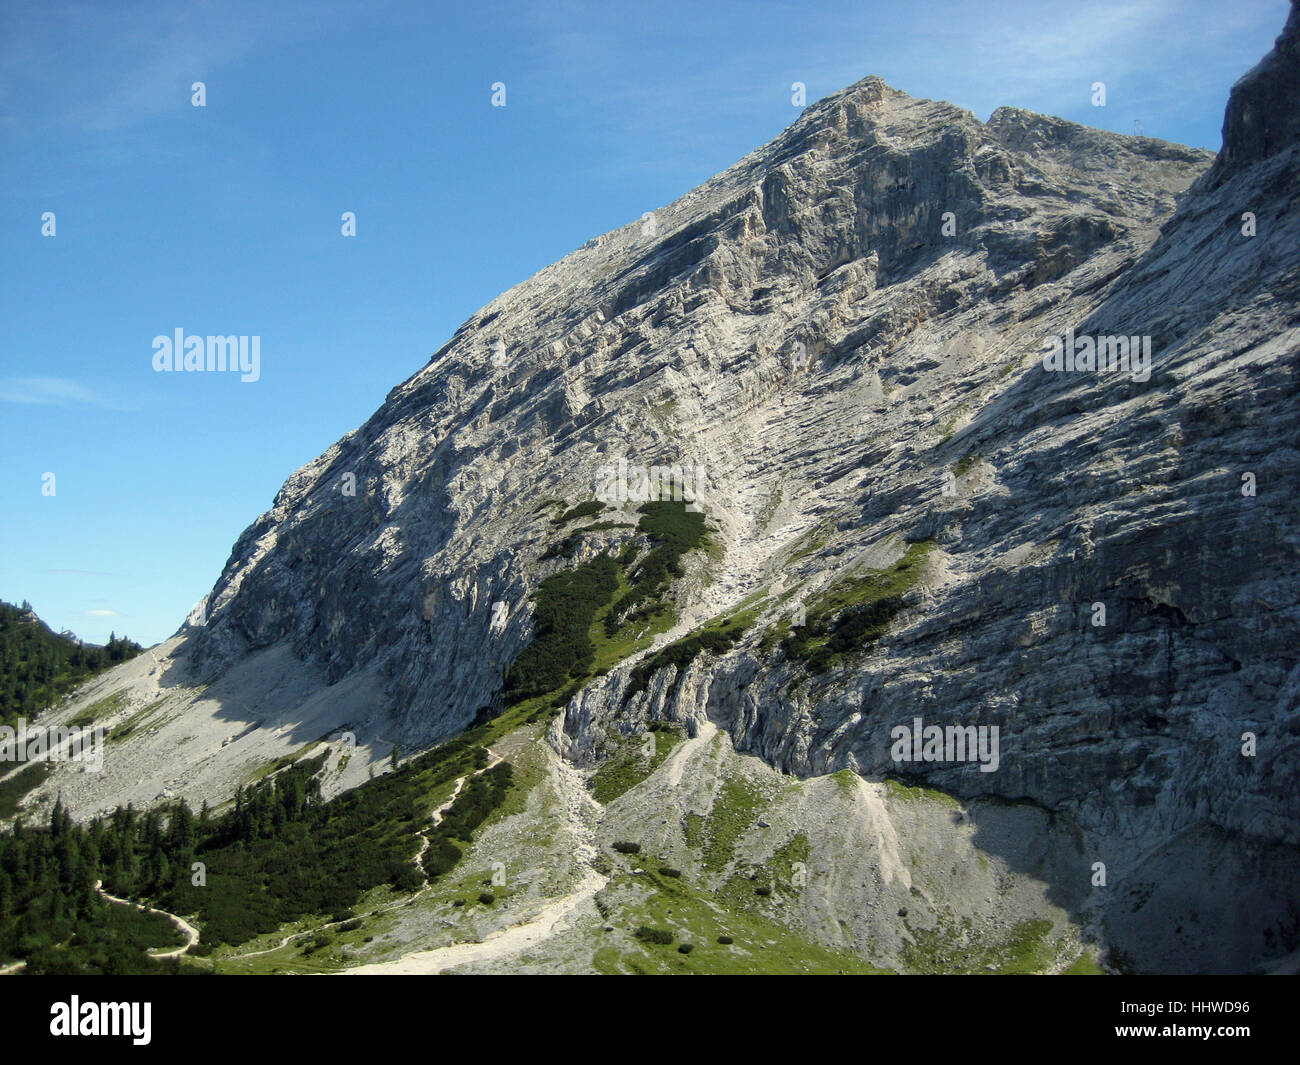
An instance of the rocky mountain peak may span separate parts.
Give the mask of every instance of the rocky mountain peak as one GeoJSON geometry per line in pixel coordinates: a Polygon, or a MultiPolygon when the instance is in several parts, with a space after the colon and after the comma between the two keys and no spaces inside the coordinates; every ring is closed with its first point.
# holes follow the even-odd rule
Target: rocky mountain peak
{"type": "MultiPolygon", "coordinates": [[[[1221,155],[1002,107],[985,123],[950,103],[913,99],[872,76],[811,106],[788,131],[681,198],[595,239],[484,306],[362,426],[287,480],[272,507],[239,538],[198,623],[182,632],[141,686],[212,685],[177,702],[263,733],[272,719],[310,739],[344,727],[362,749],[446,739],[504,700],[504,675],[539,636],[541,585],[602,558],[629,582],[651,547],[635,501],[596,496],[610,465],[693,464],[709,548],[688,554],[649,613],[610,616],[593,633],[608,661],[554,694],[548,744],[585,769],[650,724],[672,723],[696,738],[720,729],[737,750],[799,776],[851,772],[874,782],[896,772],[891,732],[916,720],[1002,730],[996,769],[938,759],[910,767],[932,786],[968,799],[1032,804],[1067,826],[1045,874],[1065,901],[1154,968],[1247,967],[1264,954],[1294,949],[1300,838],[1300,650],[1300,456],[1295,403],[1300,234],[1292,203],[1296,170],[1279,164],[1297,129],[1295,9],[1276,49],[1232,90],[1221,155]],[[1246,174],[1259,231],[1239,228],[1240,203],[1202,178],[1246,174]],[[1082,897],[1095,856],[1123,874],[1115,890],[1082,897]],[[828,641],[814,652],[792,631],[799,608],[828,641]],[[1089,357],[1052,367],[1043,352],[1067,341],[1089,357]],[[1238,748],[1244,735],[1274,738],[1247,759],[1238,748]]],[[[91,807],[105,791],[147,802],[162,784],[145,759],[66,783],[67,802],[91,807]]],[[[215,794],[238,773],[160,729],[158,762],[215,794]]],[[[1022,862],[1014,842],[996,835],[985,843],[1022,862]]]]}
{"type": "Polygon", "coordinates": [[[1289,17],[1272,50],[1232,87],[1225,115],[1222,147],[1210,179],[1212,185],[1220,184],[1232,173],[1247,165],[1293,147],[1300,141],[1300,6],[1293,0],[1289,17]]]}

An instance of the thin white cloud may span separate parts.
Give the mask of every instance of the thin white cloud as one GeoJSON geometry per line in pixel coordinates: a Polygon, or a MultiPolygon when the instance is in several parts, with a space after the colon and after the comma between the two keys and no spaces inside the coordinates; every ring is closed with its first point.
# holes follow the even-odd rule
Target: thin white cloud
{"type": "Polygon", "coordinates": [[[295,4],[180,4],[156,1],[135,5],[50,4],[4,26],[0,36],[0,119],[41,133],[49,122],[66,123],[87,132],[116,135],[168,113],[183,114],[189,111],[192,82],[205,81],[210,97],[220,92],[220,77],[246,59],[273,50],[278,43],[308,37],[366,14],[342,2],[295,4]]]}
{"type": "Polygon", "coordinates": [[[764,34],[737,27],[738,46],[727,49],[722,30],[706,20],[682,28],[650,19],[640,24],[592,12],[580,3],[559,1],[529,10],[532,43],[518,56],[530,73],[550,86],[570,87],[566,97],[552,89],[551,107],[583,114],[590,124],[640,130],[646,145],[645,155],[620,164],[626,170],[674,169],[700,156],[716,169],[711,145],[735,117],[784,112],[792,123],[799,111],[785,107],[792,79],[806,83],[808,104],[874,73],[913,97],[945,99],[985,120],[999,106],[1017,106],[1048,114],[1068,114],[1091,125],[1128,130],[1137,116],[1158,137],[1192,102],[1217,122],[1234,73],[1207,75],[1203,58],[1216,56],[1233,38],[1274,22],[1281,26],[1276,0],[1255,0],[1229,19],[1220,5],[1187,5],[1168,0],[1079,0],[1069,5],[1043,5],[1040,0],[997,0],[985,5],[916,5],[910,0],[834,4],[798,32],[780,33],[791,17],[788,2],[755,0],[745,6],[745,24],[771,27],[764,34]],[[642,77],[637,55],[660,55],[675,33],[690,41],[684,55],[717,42],[709,64],[696,67],[673,66],[660,77],[642,77]],[[1115,94],[1108,110],[1091,108],[1092,83],[1105,81],[1115,94]]]}
{"type": "Polygon", "coordinates": [[[69,407],[92,407],[110,410],[133,410],[132,405],[100,394],[74,380],[54,377],[13,377],[0,379],[0,402],[6,402],[30,405],[69,407]]]}
{"type": "Polygon", "coordinates": [[[125,577],[129,574],[104,571],[97,571],[78,569],[59,568],[55,569],[41,569],[36,572],[51,574],[80,576],[125,577]]]}
{"type": "MultiPolygon", "coordinates": [[[[112,81],[89,93],[84,102],[71,106],[64,119],[89,131],[114,133],[166,113],[184,113],[190,105],[191,84],[212,79],[218,72],[250,54],[260,43],[259,27],[237,19],[231,25],[179,24],[159,28],[156,36],[146,42],[112,81]]],[[[125,45],[131,36],[139,40],[138,34],[122,34],[119,38],[125,45]]],[[[165,13],[158,14],[162,21],[171,21],[165,13]]]]}
{"type": "Polygon", "coordinates": [[[116,611],[109,609],[93,609],[86,611],[87,616],[100,617],[118,617],[123,616],[116,611]]]}

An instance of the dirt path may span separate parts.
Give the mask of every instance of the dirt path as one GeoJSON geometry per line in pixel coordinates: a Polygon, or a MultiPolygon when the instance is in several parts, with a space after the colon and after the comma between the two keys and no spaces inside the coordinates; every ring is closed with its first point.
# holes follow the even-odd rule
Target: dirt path
{"type": "Polygon", "coordinates": [[[566,820],[574,841],[573,855],[582,871],[582,878],[571,893],[548,902],[526,921],[495,931],[479,942],[460,944],[411,953],[392,961],[378,962],[345,970],[339,975],[434,974],[464,964],[499,961],[518,954],[567,929],[566,918],[606,886],[608,878],[595,870],[592,864],[597,854],[594,835],[585,816],[588,811],[599,811],[600,806],[591,796],[581,775],[567,761],[557,756],[551,765],[551,774],[565,807],[566,820]]]}
{"type": "MultiPolygon", "coordinates": [[[[235,961],[265,955],[281,949],[296,939],[338,927],[346,921],[333,921],[325,924],[294,932],[284,936],[273,946],[256,951],[233,953],[223,960],[235,961]]],[[[484,767],[457,779],[449,798],[431,812],[431,828],[441,823],[443,816],[459,795],[466,781],[472,776],[476,776],[490,769],[503,760],[488,747],[489,760],[484,767]]],[[[377,908],[373,913],[380,913],[408,904],[425,893],[431,887],[427,883],[411,896],[403,896],[377,908]]],[[[419,833],[421,841],[419,849],[413,860],[418,870],[422,868],[421,861],[429,846],[428,828],[419,833]]]]}
{"type": "Polygon", "coordinates": [[[606,885],[606,877],[589,869],[575,891],[547,905],[530,921],[494,932],[480,942],[460,944],[406,955],[394,961],[369,964],[341,971],[340,975],[435,974],[456,966],[474,962],[495,961],[515,955],[545,940],[560,930],[559,926],[571,912],[591,898],[606,885]]]}
{"type": "Polygon", "coordinates": [[[669,756],[666,763],[666,771],[669,785],[676,788],[680,785],[686,765],[696,752],[707,745],[717,733],[717,726],[711,721],[707,721],[698,727],[697,736],[679,745],[669,756]]]}
{"type": "Polygon", "coordinates": [[[445,801],[431,812],[429,828],[420,831],[421,844],[417,853],[413,860],[418,870],[422,870],[422,859],[429,846],[428,830],[441,824],[444,815],[455,802],[467,780],[488,771],[503,760],[501,756],[496,754],[487,748],[489,756],[487,764],[473,773],[458,778],[450,795],[445,801]]]}
{"type": "Polygon", "coordinates": [[[150,906],[142,906],[129,900],[113,896],[101,889],[102,881],[96,880],[95,890],[104,898],[111,902],[129,906],[166,917],[186,936],[187,941],[183,946],[159,953],[150,952],[149,956],[155,959],[165,959],[182,956],[196,945],[199,939],[200,932],[181,917],[150,906]]]}
{"type": "MultiPolygon", "coordinates": [[[[186,943],[182,946],[156,953],[150,947],[149,956],[154,959],[159,960],[182,956],[196,945],[200,935],[199,931],[181,917],[153,907],[141,905],[130,900],[113,896],[102,889],[102,881],[97,880],[93,888],[105,899],[113,903],[132,907],[163,916],[175,925],[186,937],[186,943]]],[[[17,972],[26,966],[26,961],[20,961],[0,968],[0,975],[7,975],[17,972]]]]}
{"type": "MultiPolygon", "coordinates": [[[[433,810],[431,814],[431,827],[435,827],[440,824],[446,811],[453,805],[468,777],[462,777],[457,779],[454,787],[448,799],[442,804],[433,810]]],[[[417,870],[422,870],[422,860],[430,844],[427,828],[426,829],[420,832],[420,845],[416,855],[412,859],[417,870]]],[[[490,762],[486,768],[490,768],[496,762],[490,762]]]]}
{"type": "Polygon", "coordinates": [[[294,939],[303,936],[314,933],[316,929],[287,934],[275,946],[256,951],[230,955],[227,960],[235,961],[271,953],[282,948],[294,939]]]}

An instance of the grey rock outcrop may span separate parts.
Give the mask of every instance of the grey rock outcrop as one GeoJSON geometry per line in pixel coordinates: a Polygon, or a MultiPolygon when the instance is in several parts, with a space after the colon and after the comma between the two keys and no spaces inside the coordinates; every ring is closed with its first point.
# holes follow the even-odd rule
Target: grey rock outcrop
{"type": "Polygon", "coordinates": [[[1300,140],[1300,115],[1295,107],[1300,95],[1300,9],[1293,1],[1288,19],[1271,52],[1236,83],[1231,92],[1223,127],[1223,143],[1211,178],[1222,180],[1223,174],[1291,148],[1300,140]]]}

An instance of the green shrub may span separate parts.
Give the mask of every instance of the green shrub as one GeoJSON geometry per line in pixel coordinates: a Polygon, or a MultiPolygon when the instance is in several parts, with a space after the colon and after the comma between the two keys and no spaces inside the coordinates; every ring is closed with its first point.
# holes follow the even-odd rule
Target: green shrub
{"type": "Polygon", "coordinates": [[[635,667],[630,676],[628,686],[623,695],[624,703],[639,691],[644,691],[654,673],[669,666],[676,667],[679,678],[684,669],[704,650],[717,654],[724,653],[732,647],[744,633],[744,628],[734,626],[718,630],[706,630],[686,637],[668,645],[635,667]]]}
{"type": "Polygon", "coordinates": [[[602,521],[580,527],[576,532],[583,533],[589,533],[609,530],[617,528],[634,528],[634,526],[626,522],[602,521]]]}
{"type": "MultiPolygon", "coordinates": [[[[631,575],[631,586],[615,604],[606,617],[605,628],[608,635],[613,636],[625,620],[630,620],[635,607],[647,604],[640,613],[643,617],[653,611],[655,604],[650,602],[664,590],[671,579],[681,576],[680,558],[685,554],[702,546],[706,540],[703,513],[687,512],[685,502],[656,501],[642,504],[637,511],[642,515],[637,526],[638,532],[645,534],[655,545],[635,567],[631,575]]],[[[620,560],[623,565],[631,565],[635,550],[634,540],[626,546],[620,560]]]]}
{"type": "Polygon", "coordinates": [[[667,930],[642,925],[635,932],[636,938],[642,941],[662,945],[670,945],[674,940],[674,934],[667,930]]]}
{"type": "MultiPolygon", "coordinates": [[[[193,952],[203,957],[220,943],[238,944],[306,917],[330,914],[349,931],[360,921],[352,910],[365,893],[387,882],[404,892],[425,884],[414,860],[432,792],[485,766],[489,756],[481,746],[482,732],[474,730],[405,762],[401,771],[377,777],[327,802],[321,800],[319,778],[326,755],[302,759],[236,793],[232,807],[218,816],[205,810],[196,816],[180,801],[143,812],[124,807],[80,826],[57,803],[46,828],[16,827],[0,837],[0,958],[25,958],[34,974],[33,956],[58,943],[57,955],[40,956],[55,970],[86,974],[166,971],[144,953],[145,947],[174,945],[177,932],[167,919],[101,900],[89,887],[99,878],[108,892],[124,898],[145,898],[169,913],[197,914],[203,937],[193,952]],[[209,869],[206,887],[191,884],[191,863],[204,861],[209,869]]],[[[501,803],[512,781],[508,762],[469,778],[441,825],[429,830],[424,866],[434,876],[453,867],[476,827],[501,803]]],[[[328,943],[328,936],[307,943],[314,952],[328,943]]]]}
{"type": "Polygon", "coordinates": [[[569,557],[582,540],[581,532],[574,532],[550,545],[543,554],[539,556],[539,561],[547,561],[553,558],[569,557]]]}
{"type": "Polygon", "coordinates": [[[618,587],[618,564],[605,553],[573,570],[557,573],[540,582],[534,597],[534,638],[507,670],[503,694],[508,704],[512,704],[565,687],[574,678],[584,678],[594,662],[595,649],[590,639],[590,628],[596,612],[610,601],[618,587]]]}
{"type": "Polygon", "coordinates": [[[432,880],[451,871],[455,867],[461,856],[460,848],[448,838],[440,836],[435,839],[431,837],[429,846],[422,858],[422,866],[427,877],[432,880]]]}
{"type": "Polygon", "coordinates": [[[334,941],[332,936],[325,932],[318,932],[309,943],[301,952],[305,955],[311,955],[318,951],[329,947],[334,941]]]}
{"type": "Polygon", "coordinates": [[[599,514],[603,511],[605,504],[597,500],[588,500],[577,505],[564,512],[559,516],[551,521],[554,526],[561,526],[575,519],[599,514]]]}
{"type": "MultiPolygon", "coordinates": [[[[4,781],[0,783],[0,820],[11,818],[18,812],[19,804],[28,792],[40,786],[48,775],[53,772],[53,768],[49,762],[33,762],[4,781]]],[[[7,763],[0,763],[0,768],[8,769],[7,763]]]]}
{"type": "Polygon", "coordinates": [[[717,943],[721,945],[730,945],[734,943],[734,938],[726,934],[717,936],[717,943]]]}
{"type": "Polygon", "coordinates": [[[106,647],[97,647],[83,644],[73,638],[56,634],[30,613],[30,604],[25,602],[20,606],[0,601],[0,697],[0,724],[10,724],[19,717],[31,719],[89,678],[141,653],[143,649],[139,644],[112,634],[106,647]]]}
{"type": "Polygon", "coordinates": [[[680,870],[671,867],[663,866],[658,869],[658,873],[666,877],[675,878],[680,878],[682,874],[680,870]]]}
{"type": "Polygon", "coordinates": [[[691,943],[682,943],[677,948],[679,953],[684,954],[689,954],[695,949],[695,945],[691,943]]]}
{"type": "Polygon", "coordinates": [[[887,568],[837,582],[807,605],[805,625],[792,629],[781,645],[789,659],[805,662],[810,672],[819,673],[839,665],[846,654],[867,649],[886,634],[893,620],[904,608],[904,593],[918,581],[926,554],[932,545],[927,541],[910,545],[903,557],[887,568]]]}
{"type": "Polygon", "coordinates": [[[636,854],[640,852],[641,848],[639,843],[627,841],[617,841],[612,844],[613,849],[618,852],[624,854],[636,854]]]}
{"type": "Polygon", "coordinates": [[[478,898],[479,902],[485,905],[492,905],[495,901],[495,895],[489,891],[484,891],[479,893],[478,898]]]}
{"type": "Polygon", "coordinates": [[[901,597],[892,596],[848,608],[831,622],[812,622],[796,630],[786,641],[787,652],[792,658],[805,659],[809,670],[818,673],[839,664],[844,654],[861,647],[869,647],[887,632],[894,617],[902,611],[904,604],[901,597]]]}

